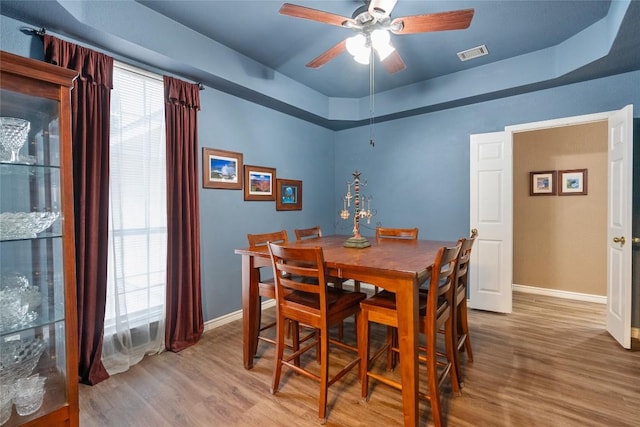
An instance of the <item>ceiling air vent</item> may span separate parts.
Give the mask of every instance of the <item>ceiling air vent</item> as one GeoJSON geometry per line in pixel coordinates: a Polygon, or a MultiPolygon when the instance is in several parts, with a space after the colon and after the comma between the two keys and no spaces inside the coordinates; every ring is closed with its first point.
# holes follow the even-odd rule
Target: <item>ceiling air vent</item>
{"type": "Polygon", "coordinates": [[[485,45],[482,45],[457,53],[458,56],[461,61],[465,61],[479,57],[484,56],[488,54],[488,50],[485,45]]]}

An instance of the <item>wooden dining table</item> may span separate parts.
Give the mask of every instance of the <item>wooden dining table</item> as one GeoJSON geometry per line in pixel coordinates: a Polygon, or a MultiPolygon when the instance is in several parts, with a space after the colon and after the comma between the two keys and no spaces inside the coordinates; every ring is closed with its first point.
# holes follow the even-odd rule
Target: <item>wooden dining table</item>
{"type": "MultiPolygon", "coordinates": [[[[443,246],[454,246],[455,242],[423,240],[376,239],[370,238],[371,246],[364,248],[348,248],[343,246],[344,242],[349,236],[335,235],[287,243],[288,245],[306,247],[322,247],[328,274],[334,277],[354,280],[375,285],[395,293],[398,316],[398,331],[401,360],[402,397],[405,426],[418,426],[418,337],[419,333],[418,294],[419,286],[428,278],[438,249],[443,246]]],[[[259,268],[271,265],[268,250],[266,246],[258,248],[235,249],[235,253],[242,256],[243,357],[245,369],[252,369],[259,328],[260,297],[258,292],[259,268]]]]}

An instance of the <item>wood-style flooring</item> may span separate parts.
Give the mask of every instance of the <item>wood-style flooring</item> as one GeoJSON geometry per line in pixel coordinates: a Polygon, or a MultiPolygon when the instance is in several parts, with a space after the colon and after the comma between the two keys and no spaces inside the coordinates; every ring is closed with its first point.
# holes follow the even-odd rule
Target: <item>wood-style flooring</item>
{"type": "MultiPolygon", "coordinates": [[[[632,350],[623,350],[605,331],[605,305],[515,292],[512,314],[506,315],[470,310],[469,317],[475,362],[467,363],[463,354],[464,389],[459,397],[446,390],[443,397],[445,417],[449,426],[584,427],[622,427],[640,426],[640,350],[636,341],[632,350]]],[[[146,358],[136,366],[95,386],[80,385],[80,423],[82,427],[105,426],[318,426],[317,411],[318,386],[316,382],[285,370],[279,392],[274,396],[269,393],[273,366],[274,346],[260,342],[254,369],[248,371],[243,368],[241,343],[242,321],[235,321],[207,332],[198,344],[177,354],[168,352],[146,358]]],[[[355,369],[329,389],[327,426],[402,426],[402,410],[400,393],[382,384],[371,384],[369,402],[361,400],[357,372],[355,369]]],[[[420,426],[431,425],[430,406],[426,401],[420,405],[420,426]]],[[[373,336],[382,341],[385,329],[372,328],[373,336]]],[[[353,336],[352,322],[345,325],[346,335],[353,336]]],[[[336,360],[343,358],[342,349],[336,349],[336,360]]]]}

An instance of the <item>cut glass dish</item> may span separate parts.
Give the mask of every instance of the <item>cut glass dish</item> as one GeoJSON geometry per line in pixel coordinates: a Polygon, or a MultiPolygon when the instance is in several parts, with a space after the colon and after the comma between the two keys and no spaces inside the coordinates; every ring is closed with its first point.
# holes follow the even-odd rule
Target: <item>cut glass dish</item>
{"type": "Polygon", "coordinates": [[[59,216],[59,212],[5,212],[0,214],[0,240],[16,239],[23,238],[36,238],[38,233],[42,232],[51,226],[59,216]]]}

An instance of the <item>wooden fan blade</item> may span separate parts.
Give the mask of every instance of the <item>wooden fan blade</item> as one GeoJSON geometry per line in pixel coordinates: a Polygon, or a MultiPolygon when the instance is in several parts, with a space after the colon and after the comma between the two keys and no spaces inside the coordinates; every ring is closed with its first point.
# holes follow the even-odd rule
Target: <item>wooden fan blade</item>
{"type": "Polygon", "coordinates": [[[353,19],[334,14],[327,12],[301,6],[287,3],[286,3],[280,8],[279,13],[285,15],[319,22],[337,26],[343,26],[344,23],[349,21],[355,23],[353,19]]]}
{"type": "Polygon", "coordinates": [[[306,67],[313,68],[318,68],[325,64],[346,50],[346,40],[343,40],[337,44],[314,59],[307,64],[306,63],[306,67]]]}
{"type": "Polygon", "coordinates": [[[391,24],[391,31],[395,34],[407,34],[463,29],[468,28],[474,15],[474,9],[464,9],[455,11],[402,17],[394,19],[391,24]],[[400,23],[402,28],[396,30],[392,29],[400,23]]]}
{"type": "Polygon", "coordinates": [[[390,74],[393,74],[402,70],[405,69],[405,64],[397,50],[395,50],[385,58],[382,62],[382,64],[387,72],[390,74]]]}

